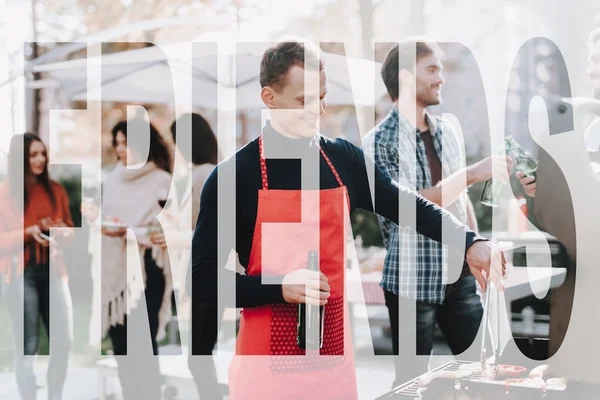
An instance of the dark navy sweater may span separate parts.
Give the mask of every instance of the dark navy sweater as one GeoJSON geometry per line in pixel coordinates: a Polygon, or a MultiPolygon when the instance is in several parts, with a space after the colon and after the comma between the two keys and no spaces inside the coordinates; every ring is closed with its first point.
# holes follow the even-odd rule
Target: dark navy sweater
{"type": "MultiPolygon", "coordinates": [[[[202,192],[200,210],[192,243],[191,268],[191,283],[192,297],[195,302],[215,304],[220,297],[219,304],[230,307],[254,307],[269,304],[283,303],[281,284],[262,284],[262,276],[248,276],[225,269],[217,261],[218,247],[226,256],[233,248],[237,253],[241,265],[247,269],[257,214],[258,192],[262,187],[258,140],[258,136],[238,151],[235,156],[220,163],[208,179],[202,192]],[[235,211],[235,237],[223,236],[224,240],[218,241],[218,215],[220,206],[232,220],[235,211]],[[226,184],[219,197],[218,175],[231,176],[235,173],[235,196],[226,184]],[[230,296],[220,296],[217,294],[227,292],[227,282],[236,281],[236,303],[231,305],[230,296]]],[[[372,211],[402,226],[414,226],[409,217],[410,213],[399,213],[399,204],[406,204],[407,200],[416,202],[416,229],[420,234],[441,242],[443,219],[457,231],[466,232],[466,246],[460,251],[465,251],[474,242],[482,239],[446,211],[411,190],[399,185],[378,169],[374,167],[375,204],[373,204],[366,164],[372,162],[366,158],[360,148],[343,139],[331,139],[318,135],[314,138],[291,139],[278,133],[268,123],[263,130],[263,137],[269,189],[297,190],[301,188],[302,167],[300,158],[308,162],[319,162],[319,188],[323,190],[339,187],[338,183],[326,162],[313,144],[317,140],[337,171],[348,191],[351,213],[357,208],[372,211]],[[282,150],[286,152],[286,158],[279,158],[282,150]],[[278,158],[270,157],[277,150],[278,158]]],[[[311,179],[305,179],[304,189],[317,189],[310,186],[311,179]]],[[[233,226],[221,226],[222,232],[232,231],[233,226]]]]}

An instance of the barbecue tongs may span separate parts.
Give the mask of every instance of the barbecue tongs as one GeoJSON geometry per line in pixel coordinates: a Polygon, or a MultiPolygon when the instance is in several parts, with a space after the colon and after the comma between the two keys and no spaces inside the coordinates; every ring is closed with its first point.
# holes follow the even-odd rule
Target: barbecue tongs
{"type": "Polygon", "coordinates": [[[482,370],[482,374],[487,370],[487,359],[486,342],[487,332],[490,331],[490,340],[491,344],[494,349],[494,361],[495,365],[494,370],[494,374],[497,372],[502,352],[500,341],[500,301],[503,296],[496,286],[492,284],[490,277],[488,277],[487,280],[484,304],[483,323],[483,332],[482,337],[480,358],[482,370]],[[496,308],[496,336],[495,341],[493,336],[489,318],[490,296],[492,291],[495,291],[496,300],[495,304],[496,308]]]}

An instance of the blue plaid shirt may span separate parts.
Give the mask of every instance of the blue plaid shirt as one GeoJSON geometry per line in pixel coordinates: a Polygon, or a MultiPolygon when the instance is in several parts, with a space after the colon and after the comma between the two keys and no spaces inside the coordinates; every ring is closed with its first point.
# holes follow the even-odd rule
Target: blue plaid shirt
{"type": "MultiPolygon", "coordinates": [[[[386,290],[407,298],[414,298],[418,301],[439,304],[443,303],[445,294],[445,286],[448,280],[448,254],[446,246],[416,233],[408,227],[400,227],[385,218],[378,216],[382,233],[387,250],[382,280],[380,286],[386,290]]],[[[371,157],[376,166],[402,185],[417,191],[431,187],[431,176],[424,143],[420,135],[420,131],[406,119],[402,117],[394,106],[390,112],[364,139],[363,146],[365,153],[371,157]]],[[[449,124],[441,119],[427,115],[427,120],[433,140],[434,147],[442,165],[442,179],[465,167],[465,158],[457,139],[449,124]]],[[[459,198],[446,208],[464,224],[467,220],[467,195],[465,190],[459,198]]]]}

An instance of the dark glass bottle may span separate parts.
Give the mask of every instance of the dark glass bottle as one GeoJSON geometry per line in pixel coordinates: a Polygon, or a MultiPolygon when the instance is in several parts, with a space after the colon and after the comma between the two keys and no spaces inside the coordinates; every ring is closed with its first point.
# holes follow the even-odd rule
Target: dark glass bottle
{"type": "MultiPolygon", "coordinates": [[[[298,346],[303,349],[310,348],[321,348],[323,343],[324,314],[325,312],[324,306],[317,306],[301,303],[298,308],[297,341],[298,346]],[[314,343],[312,343],[312,334],[307,334],[307,332],[313,332],[318,328],[319,340],[318,346],[314,343]]],[[[318,251],[309,251],[308,254],[307,269],[311,271],[319,271],[319,256],[318,251]]]]}

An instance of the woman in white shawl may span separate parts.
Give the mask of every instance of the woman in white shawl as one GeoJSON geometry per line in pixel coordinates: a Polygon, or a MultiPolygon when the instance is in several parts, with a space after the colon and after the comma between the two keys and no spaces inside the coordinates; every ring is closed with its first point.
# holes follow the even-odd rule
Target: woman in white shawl
{"type": "Polygon", "coordinates": [[[96,267],[100,265],[102,313],[100,317],[102,337],[108,332],[112,341],[114,354],[128,357],[117,357],[120,378],[124,399],[160,399],[162,382],[158,361],[157,340],[164,336],[165,328],[171,316],[171,304],[172,284],[169,257],[166,247],[153,245],[147,233],[158,226],[157,217],[164,208],[169,209],[161,214],[162,228],[167,229],[169,215],[177,215],[177,202],[175,190],[171,191],[172,183],[172,162],[169,150],[153,125],[140,119],[119,122],[112,130],[113,145],[119,160],[115,168],[105,176],[103,187],[101,224],[93,223],[96,227],[101,226],[101,251],[97,247],[97,237],[90,237],[91,248],[96,267]],[[101,263],[97,262],[101,252],[101,263]],[[168,202],[167,198],[176,200],[168,202]]]}

